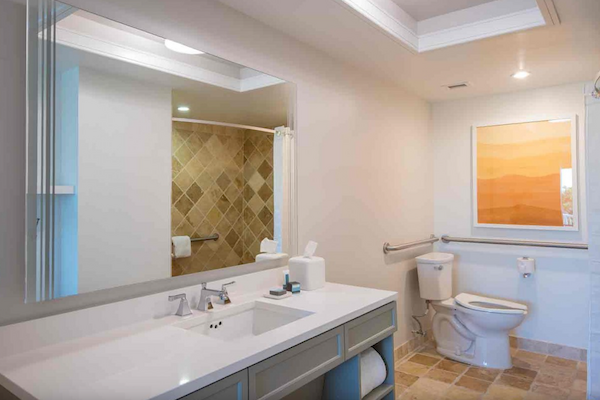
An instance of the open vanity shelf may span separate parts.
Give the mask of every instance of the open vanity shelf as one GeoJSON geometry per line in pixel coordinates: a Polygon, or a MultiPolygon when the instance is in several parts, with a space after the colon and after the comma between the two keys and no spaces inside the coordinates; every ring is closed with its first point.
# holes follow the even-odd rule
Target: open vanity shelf
{"type": "Polygon", "coordinates": [[[360,353],[370,347],[374,348],[381,356],[386,366],[387,374],[385,381],[362,399],[369,400],[394,400],[394,357],[393,334],[397,329],[396,310],[396,302],[391,302],[357,318],[273,356],[182,398],[186,400],[307,400],[361,400],[361,388],[360,353]]]}

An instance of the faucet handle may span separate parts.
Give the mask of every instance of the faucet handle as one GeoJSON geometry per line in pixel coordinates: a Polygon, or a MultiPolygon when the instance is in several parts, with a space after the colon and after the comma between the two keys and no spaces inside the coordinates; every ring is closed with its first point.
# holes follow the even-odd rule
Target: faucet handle
{"type": "Polygon", "coordinates": [[[232,285],[236,283],[235,281],[231,281],[231,282],[226,283],[222,285],[222,289],[221,290],[225,293],[227,293],[227,286],[228,286],[232,285]]]}
{"type": "Polygon", "coordinates": [[[180,294],[174,295],[168,297],[169,302],[170,301],[174,301],[179,299],[180,301],[178,309],[176,313],[177,316],[184,316],[191,315],[192,313],[187,300],[185,292],[180,294]]]}

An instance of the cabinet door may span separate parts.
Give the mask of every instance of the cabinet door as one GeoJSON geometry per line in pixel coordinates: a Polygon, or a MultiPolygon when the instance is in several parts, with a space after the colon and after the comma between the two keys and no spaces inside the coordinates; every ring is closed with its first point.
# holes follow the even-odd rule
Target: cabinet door
{"type": "Polygon", "coordinates": [[[338,327],[276,355],[249,368],[249,400],[278,400],[337,366],[343,362],[343,327],[338,327]]]}
{"type": "Polygon", "coordinates": [[[348,359],[358,354],[364,350],[385,338],[397,330],[396,309],[396,302],[392,302],[372,311],[345,324],[345,357],[348,359]]]}
{"type": "Polygon", "coordinates": [[[248,400],[248,370],[246,369],[212,384],[206,387],[188,395],[179,400],[248,400]]]}

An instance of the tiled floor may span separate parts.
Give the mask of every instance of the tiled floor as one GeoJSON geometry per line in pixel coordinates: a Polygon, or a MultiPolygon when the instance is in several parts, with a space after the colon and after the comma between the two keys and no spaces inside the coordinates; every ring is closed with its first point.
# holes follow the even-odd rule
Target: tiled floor
{"type": "Polygon", "coordinates": [[[440,355],[431,347],[426,347],[397,362],[395,368],[396,398],[403,400],[586,400],[587,368],[585,363],[519,350],[513,350],[513,368],[508,370],[498,370],[475,367],[450,360],[440,355]]]}

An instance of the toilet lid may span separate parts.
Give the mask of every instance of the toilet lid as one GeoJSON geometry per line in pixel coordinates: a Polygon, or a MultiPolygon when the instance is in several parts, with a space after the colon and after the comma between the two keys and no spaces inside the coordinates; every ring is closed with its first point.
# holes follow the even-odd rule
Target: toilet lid
{"type": "Polygon", "coordinates": [[[527,312],[527,306],[509,301],[489,298],[466,293],[462,293],[455,297],[455,301],[461,306],[474,310],[492,313],[517,314],[522,314],[527,312]]]}

